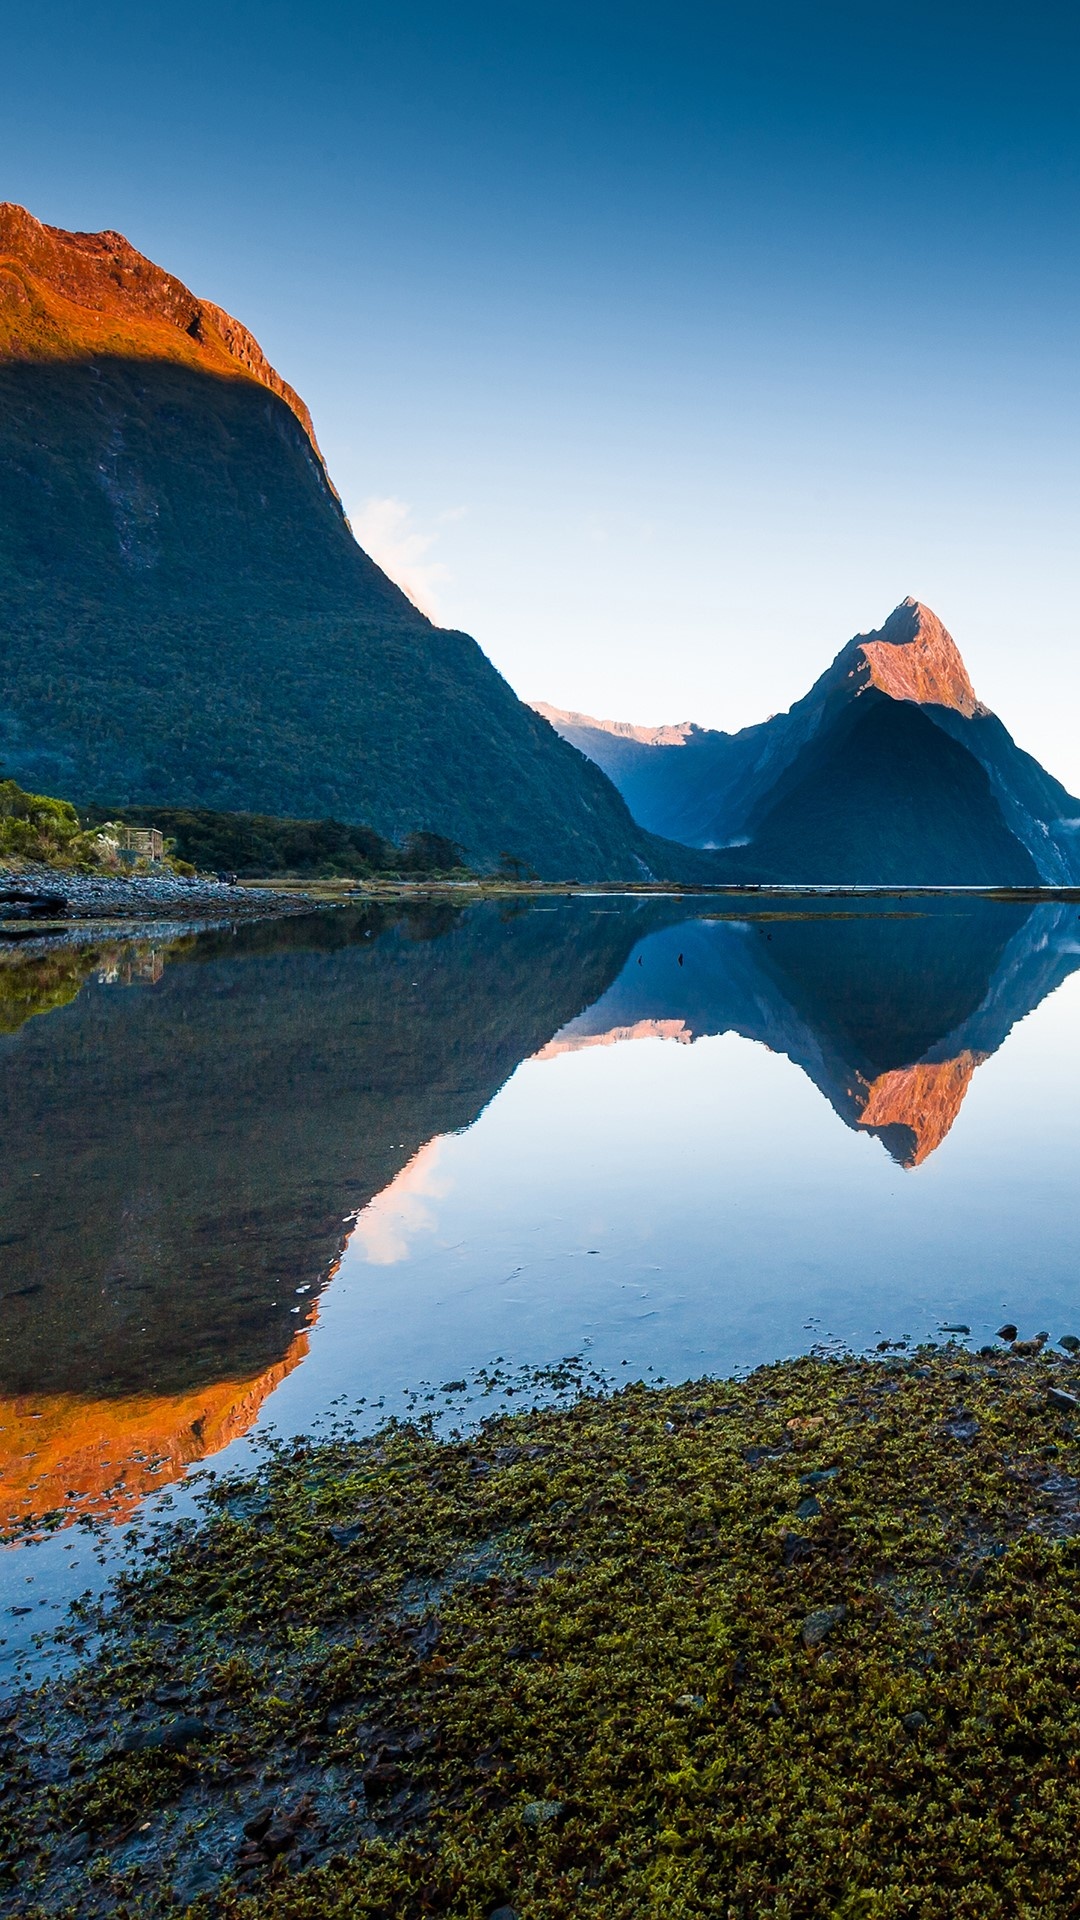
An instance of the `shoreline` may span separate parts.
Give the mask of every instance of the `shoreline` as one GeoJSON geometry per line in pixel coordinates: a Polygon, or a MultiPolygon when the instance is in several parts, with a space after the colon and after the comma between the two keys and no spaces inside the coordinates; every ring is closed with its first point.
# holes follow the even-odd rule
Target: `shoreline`
{"type": "Polygon", "coordinates": [[[732,1379],[587,1392],[570,1362],[546,1382],[565,1402],[498,1416],[462,1438],[396,1422],[374,1436],[269,1445],[258,1472],[205,1483],[201,1525],[181,1524],[71,1632],[102,1636],[93,1662],[4,1710],[10,1788],[0,1812],[11,1910],[29,1916],[198,1913],[247,1920],[366,1916],[638,1920],[643,1914],[1009,1920],[1019,1911],[1071,1912],[1080,1901],[1075,1753],[1080,1672],[1080,1366],[1036,1340],[1004,1348],[886,1348],[875,1357],[807,1356],[732,1379]]]}
{"type": "Polygon", "coordinates": [[[64,896],[64,910],[51,917],[43,911],[7,914],[0,898],[0,951],[46,950],[100,936],[135,938],[169,928],[190,931],[210,930],[233,921],[292,916],[343,906],[433,900],[464,906],[488,899],[599,898],[699,899],[760,910],[804,902],[820,911],[831,903],[873,906],[874,901],[980,899],[1011,903],[1080,902],[1080,887],[1007,888],[851,885],[677,884],[658,882],[528,882],[483,878],[468,880],[367,880],[288,877],[239,879],[236,883],[143,874],[129,878],[69,873],[62,870],[27,865],[0,870],[0,895],[8,888],[64,896]]]}
{"type": "Polygon", "coordinates": [[[222,882],[169,875],[141,875],[126,877],[72,872],[24,863],[19,868],[0,868],[0,944],[21,948],[37,940],[56,942],[61,936],[92,937],[98,932],[115,936],[122,925],[130,938],[140,929],[180,925],[185,932],[234,920],[298,914],[321,905],[299,889],[270,889],[254,894],[250,889],[222,882]],[[63,910],[52,915],[39,908],[30,913],[7,912],[2,896],[6,892],[36,893],[46,905],[52,897],[63,899],[63,910]]]}
{"type": "Polygon", "coordinates": [[[1080,901],[1080,886],[1006,887],[851,884],[689,883],[614,881],[502,881],[497,879],[386,881],[315,879],[266,881],[253,878],[237,883],[248,891],[303,885],[315,903],[434,897],[465,900],[504,897],[577,897],[712,898],[746,900],[872,901],[876,899],[986,899],[1011,902],[1080,901]]]}

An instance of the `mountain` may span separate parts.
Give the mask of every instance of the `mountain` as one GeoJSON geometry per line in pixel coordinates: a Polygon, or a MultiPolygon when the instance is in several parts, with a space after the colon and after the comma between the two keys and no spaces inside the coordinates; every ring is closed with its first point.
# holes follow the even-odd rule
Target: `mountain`
{"type": "Polygon", "coordinates": [[[364,823],[396,841],[419,829],[454,838],[479,865],[496,865],[504,849],[547,877],[634,878],[668,857],[639,831],[611,784],[518,698],[467,634],[435,628],[357,545],[323,461],[306,407],[241,324],[138,253],[119,233],[76,234],[43,225],[20,207],[0,204],[0,767],[24,786],[82,803],[171,805],[364,823]]]}
{"type": "Polygon", "coordinates": [[[561,733],[609,774],[642,826],[692,845],[722,848],[732,877],[789,882],[1016,884],[1080,882],[1080,803],[1015,744],[1003,724],[978,701],[957,646],[933,611],[907,598],[878,631],[851,639],[806,696],[787,711],[732,735],[691,725],[650,730],[541,707],[561,733]]]}

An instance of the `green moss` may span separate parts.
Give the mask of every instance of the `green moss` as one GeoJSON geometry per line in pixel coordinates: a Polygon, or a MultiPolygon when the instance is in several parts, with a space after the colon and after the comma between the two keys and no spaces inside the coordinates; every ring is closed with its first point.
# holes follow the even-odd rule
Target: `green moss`
{"type": "MultiPolygon", "coordinates": [[[[208,1490],[204,1525],[178,1533],[117,1597],[98,1662],[28,1706],[25,1732],[49,1729],[51,1754],[73,1754],[87,1773],[49,1788],[18,1779],[4,1804],[10,1857],[29,1862],[19,1888],[23,1911],[59,1911],[68,1896],[48,1859],[60,1833],[89,1826],[116,1874],[131,1873],[135,1845],[159,1849],[124,1898],[128,1913],[154,1912],[200,1848],[214,1859],[215,1909],[232,1920],[441,1915],[480,1920],[504,1903],[528,1920],[688,1915],[1002,1920],[1075,1911],[1080,1901],[1078,1734],[1080,1730],[1080,1454],[1069,1407],[1050,1403],[1072,1378],[1069,1362],[948,1350],[884,1362],[800,1359],[730,1382],[624,1392],[497,1420],[466,1441],[395,1427],[372,1440],[280,1448],[257,1475],[208,1490]],[[157,1696],[201,1716],[202,1735],[178,1756],[117,1753],[117,1738],[157,1696]],[[241,1824],[259,1804],[274,1806],[281,1846],[242,1838],[241,1824]],[[131,1838],[136,1807],[152,1838],[131,1838]]],[[[79,1913],[118,1910],[92,1902],[82,1884],[79,1913]]]]}

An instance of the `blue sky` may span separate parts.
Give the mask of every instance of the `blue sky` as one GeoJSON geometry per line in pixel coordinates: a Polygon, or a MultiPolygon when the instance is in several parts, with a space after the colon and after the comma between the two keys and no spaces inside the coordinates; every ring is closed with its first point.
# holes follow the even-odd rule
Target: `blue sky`
{"type": "Polygon", "coordinates": [[[1063,5],[685,4],[280,4],[171,9],[63,1],[6,13],[0,84],[0,193],[63,227],[114,227],[196,289],[240,315],[311,406],[332,471],[365,542],[443,621],[472,631],[521,694],[617,717],[737,726],[791,703],[851,633],[875,625],[909,591],[933,604],[960,642],[979,693],[1053,770],[1080,790],[1078,318],[1080,314],[1080,31],[1063,5]]]}

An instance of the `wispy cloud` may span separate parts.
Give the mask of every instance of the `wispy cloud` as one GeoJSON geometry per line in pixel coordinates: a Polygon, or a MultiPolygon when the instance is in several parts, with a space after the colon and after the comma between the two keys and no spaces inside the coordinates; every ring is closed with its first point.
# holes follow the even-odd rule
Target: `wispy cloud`
{"type": "Polygon", "coordinates": [[[448,567],[441,561],[429,556],[443,525],[463,517],[464,508],[449,509],[439,515],[434,530],[426,531],[415,523],[411,505],[393,496],[368,498],[350,518],[359,543],[408,596],[421,611],[434,620],[439,619],[439,590],[451,577],[448,567]]]}

